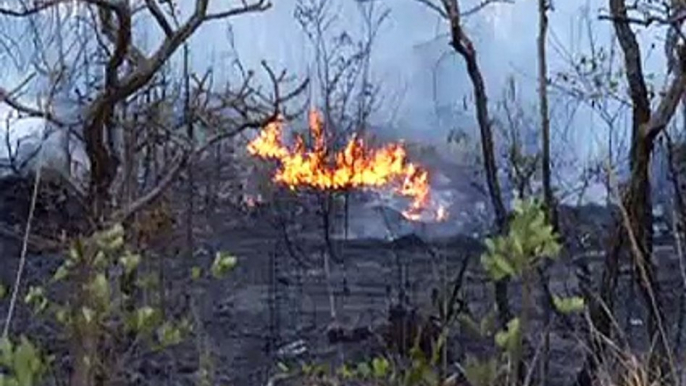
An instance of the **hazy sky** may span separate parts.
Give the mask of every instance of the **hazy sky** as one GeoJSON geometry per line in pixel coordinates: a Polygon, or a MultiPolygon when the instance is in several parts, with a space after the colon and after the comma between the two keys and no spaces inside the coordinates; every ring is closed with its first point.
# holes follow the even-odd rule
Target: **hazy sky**
{"type": "MultiPolygon", "coordinates": [[[[472,89],[461,59],[449,48],[446,25],[434,13],[414,0],[379,0],[380,6],[389,8],[391,12],[378,37],[373,54],[373,73],[386,90],[389,102],[377,118],[382,125],[390,123],[402,130],[403,135],[435,140],[445,138],[447,127],[436,127],[435,105],[458,110],[462,109],[464,97],[471,97],[472,89]]],[[[466,20],[466,26],[477,48],[491,102],[501,98],[508,76],[515,75],[521,99],[535,108],[536,72],[537,0],[515,0],[513,4],[494,4],[466,20]]],[[[232,24],[237,50],[241,58],[249,67],[258,68],[261,59],[299,74],[306,74],[308,62],[307,42],[293,16],[296,0],[274,0],[274,7],[266,13],[233,19],[232,24]]],[[[582,53],[588,50],[588,26],[583,17],[585,12],[593,20],[592,29],[598,44],[607,46],[611,39],[610,23],[596,20],[600,10],[606,7],[607,0],[585,0],[563,1],[557,0],[550,15],[549,56],[550,73],[570,68],[565,55],[582,53]]],[[[207,48],[207,53],[195,52],[194,62],[199,69],[221,61],[226,27],[220,23],[204,27],[194,38],[194,47],[207,48]]],[[[575,119],[569,140],[576,142],[576,148],[584,153],[592,139],[600,134],[598,128],[585,131],[585,127],[598,126],[591,115],[582,111],[575,119]]],[[[350,0],[332,1],[338,14],[337,27],[347,28],[353,34],[360,29],[355,1],[350,0]]],[[[469,111],[464,112],[456,126],[468,130],[475,125],[470,101],[469,111]]],[[[569,102],[552,98],[553,117],[569,106],[569,102]]],[[[647,55],[649,65],[662,65],[662,51],[658,49],[657,54],[647,55]]],[[[477,2],[463,1],[463,9],[477,2]]]]}
{"type": "MultiPolygon", "coordinates": [[[[390,11],[374,47],[372,69],[375,78],[382,82],[387,93],[400,103],[389,103],[388,117],[397,109],[396,122],[407,122],[407,130],[423,132],[427,129],[419,127],[427,114],[434,114],[434,91],[439,105],[461,105],[463,96],[471,94],[471,87],[461,59],[449,48],[446,25],[433,12],[415,0],[376,0],[379,8],[387,7],[390,11]],[[433,77],[436,68],[438,81],[434,86],[433,77]]],[[[523,97],[534,95],[536,70],[535,47],[537,32],[536,0],[514,0],[512,4],[493,4],[466,20],[466,28],[476,44],[491,100],[499,99],[508,76],[515,75],[523,97]]],[[[293,15],[297,0],[273,0],[273,6],[268,12],[241,16],[231,19],[231,23],[236,50],[246,67],[258,69],[260,60],[267,60],[272,66],[284,68],[297,75],[305,75],[310,62],[306,39],[293,15]]],[[[594,19],[599,9],[605,7],[606,0],[584,0],[564,1],[556,0],[550,18],[550,38],[549,61],[552,72],[566,67],[555,47],[564,46],[570,53],[579,53],[586,48],[586,26],[582,19],[582,9],[587,8],[594,19]]],[[[202,27],[191,40],[194,66],[198,71],[214,66],[216,75],[222,76],[221,65],[228,63],[229,47],[226,22],[214,22],[202,27]]],[[[345,29],[353,35],[360,33],[359,14],[355,0],[331,0],[333,11],[338,15],[335,28],[345,29]]],[[[594,22],[594,31],[600,44],[607,44],[610,40],[608,22],[594,22]]],[[[158,42],[159,30],[151,28],[143,34],[151,46],[158,42]]],[[[20,74],[5,71],[3,82],[12,84],[20,74]]],[[[482,0],[461,0],[462,7],[466,9],[482,0]]],[[[236,3],[239,1],[213,1],[215,5],[236,3]]],[[[194,2],[187,0],[181,3],[190,7],[194,2]]],[[[30,39],[24,39],[27,46],[31,45],[30,39]]]]}
{"type": "MultiPolygon", "coordinates": [[[[454,53],[448,45],[446,24],[431,11],[414,0],[377,0],[380,7],[386,7],[391,11],[376,40],[372,61],[372,76],[381,82],[388,102],[376,117],[378,125],[397,128],[399,137],[438,141],[444,141],[450,128],[459,128],[473,133],[476,126],[471,101],[472,88],[460,57],[454,53]],[[456,112],[455,118],[446,123],[438,123],[435,112],[436,106],[456,112]]],[[[501,98],[508,76],[516,76],[520,99],[530,108],[535,118],[537,13],[537,0],[514,0],[514,4],[493,4],[465,21],[466,27],[477,48],[491,103],[501,98]]],[[[284,68],[296,75],[305,76],[311,62],[306,39],[293,15],[297,0],[273,0],[274,6],[267,12],[231,18],[231,27],[237,53],[246,67],[259,70],[259,62],[264,59],[276,68],[284,68]]],[[[578,54],[588,50],[588,29],[583,17],[585,8],[592,21],[592,28],[598,44],[607,46],[612,39],[609,22],[596,21],[599,10],[605,8],[607,0],[554,0],[554,10],[550,15],[549,56],[550,73],[570,68],[565,55],[578,54]]],[[[228,68],[231,56],[226,22],[214,22],[203,26],[191,40],[194,68],[199,72],[213,66],[217,77],[228,74],[222,67],[228,68]]],[[[566,152],[574,151],[579,157],[585,157],[598,147],[592,145],[605,135],[599,119],[583,109],[578,110],[562,143],[566,152]]],[[[357,6],[353,0],[331,0],[337,17],[335,28],[348,30],[353,35],[362,31],[357,6]]],[[[566,122],[565,112],[571,111],[569,100],[553,96],[551,106],[555,129],[566,122]]],[[[662,68],[662,49],[652,53],[644,52],[648,68],[662,68]]],[[[6,71],[2,79],[4,87],[13,88],[24,74],[6,71]]],[[[159,31],[149,28],[139,39],[145,38],[153,47],[158,41],[159,31]]],[[[463,8],[467,9],[478,1],[462,0],[463,8]]],[[[228,3],[223,1],[213,1],[216,5],[228,3]]],[[[25,39],[24,44],[31,45],[31,40],[25,39]]]]}
{"type": "MultiPolygon", "coordinates": [[[[379,5],[390,9],[390,14],[379,34],[373,53],[373,75],[383,86],[389,102],[376,118],[378,125],[395,128],[399,137],[444,143],[450,129],[457,128],[476,134],[476,123],[471,99],[472,89],[462,59],[448,46],[447,24],[430,10],[415,0],[379,0],[379,5]],[[448,122],[438,122],[436,112],[437,107],[454,112],[448,122]]],[[[508,4],[493,4],[465,20],[465,25],[477,49],[491,104],[492,116],[496,115],[494,105],[502,96],[509,76],[515,76],[519,98],[531,113],[533,130],[537,129],[536,95],[537,81],[536,41],[538,32],[537,0],[515,0],[508,4]]],[[[233,19],[232,24],[238,54],[247,65],[256,69],[262,59],[300,74],[307,73],[308,59],[307,42],[292,14],[298,0],[274,0],[274,6],[268,13],[233,19]]],[[[611,22],[598,20],[598,15],[607,9],[607,0],[552,0],[554,8],[549,17],[548,53],[549,75],[570,69],[569,57],[589,53],[592,34],[596,47],[609,47],[613,40],[611,22]]],[[[553,120],[554,151],[567,158],[578,160],[563,170],[564,178],[576,182],[581,169],[593,158],[606,156],[606,127],[601,119],[587,107],[551,90],[551,116],[553,120]]],[[[204,28],[194,39],[194,47],[212,47],[206,54],[198,53],[194,60],[199,69],[208,66],[221,56],[225,26],[215,24],[204,28]]],[[[664,57],[659,40],[665,32],[652,30],[648,33],[636,30],[642,46],[646,72],[657,71],[656,82],[662,81],[659,74],[664,72],[664,57]],[[658,41],[656,48],[649,50],[650,43],[658,41]]],[[[333,0],[338,17],[336,26],[354,33],[360,30],[359,13],[353,0],[333,0]]],[[[463,10],[482,2],[462,0],[463,10]]],[[[596,185],[590,195],[598,199],[602,189],[596,185]]],[[[617,122],[625,127],[628,120],[620,118],[617,122]]]]}

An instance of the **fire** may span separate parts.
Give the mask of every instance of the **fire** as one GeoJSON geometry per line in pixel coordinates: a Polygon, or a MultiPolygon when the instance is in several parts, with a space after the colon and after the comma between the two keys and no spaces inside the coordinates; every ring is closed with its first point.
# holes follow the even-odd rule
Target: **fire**
{"type": "Polygon", "coordinates": [[[411,200],[409,207],[401,213],[408,219],[416,221],[424,217],[427,211],[432,212],[431,217],[439,221],[446,219],[447,213],[444,207],[433,208],[430,196],[429,174],[427,170],[408,161],[406,149],[400,143],[392,143],[376,149],[370,147],[360,138],[353,136],[342,150],[331,154],[327,148],[322,118],[318,111],[311,111],[309,117],[309,128],[312,141],[312,149],[307,149],[304,138],[299,135],[295,137],[295,144],[290,148],[283,143],[283,120],[275,120],[265,126],[254,140],[249,143],[247,149],[250,154],[265,159],[272,159],[278,161],[280,165],[273,178],[274,182],[283,184],[292,189],[299,187],[309,187],[318,190],[376,189],[390,187],[398,194],[411,200]]]}

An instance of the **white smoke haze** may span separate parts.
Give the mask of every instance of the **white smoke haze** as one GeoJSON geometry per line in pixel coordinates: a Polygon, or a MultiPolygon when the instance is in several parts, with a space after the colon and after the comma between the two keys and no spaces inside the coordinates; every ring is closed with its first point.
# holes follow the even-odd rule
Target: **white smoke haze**
{"type": "MultiPolygon", "coordinates": [[[[483,219],[488,220],[490,211],[487,197],[473,185],[483,185],[478,157],[480,149],[472,99],[472,88],[461,58],[449,48],[446,24],[419,2],[412,0],[391,0],[378,3],[390,10],[390,15],[380,31],[372,53],[371,77],[381,85],[384,102],[372,118],[372,125],[378,129],[378,134],[390,140],[404,139],[409,144],[432,145],[437,156],[411,158],[411,162],[430,163],[433,200],[448,207],[448,220],[439,224],[407,224],[407,229],[418,227],[435,228],[440,235],[443,228],[464,233],[477,232],[483,219]],[[452,130],[464,132],[470,140],[458,144],[446,142],[452,130]]],[[[212,68],[216,85],[233,78],[232,59],[239,57],[245,68],[259,70],[261,60],[301,78],[312,74],[313,52],[293,15],[297,0],[277,0],[268,12],[232,18],[231,24],[213,23],[203,26],[190,41],[192,69],[200,74],[212,68]]],[[[492,115],[496,115],[496,105],[511,75],[516,78],[519,98],[534,107],[536,102],[536,48],[536,2],[518,0],[511,4],[493,4],[467,19],[466,26],[474,41],[487,85],[492,115]]],[[[556,1],[550,17],[550,75],[570,69],[569,57],[588,52],[590,45],[584,13],[591,17],[598,45],[610,43],[612,37],[609,23],[596,20],[597,13],[606,5],[604,0],[556,1]]],[[[572,116],[564,116],[571,101],[552,92],[551,115],[560,119],[552,124],[554,129],[569,120],[567,133],[553,133],[559,151],[566,157],[582,160],[601,157],[606,134],[599,119],[585,106],[579,107],[572,116]]],[[[377,207],[397,212],[407,207],[404,199],[384,193],[364,205],[352,221],[358,223],[360,237],[386,237],[377,207]]],[[[332,1],[337,27],[355,34],[363,30],[358,5],[353,1],[332,1]]],[[[155,48],[162,32],[148,20],[136,20],[136,38],[149,52],[155,48]]],[[[30,136],[39,138],[45,125],[38,119],[23,119],[12,123],[12,139],[30,136]]],[[[0,79],[9,90],[29,75],[13,65],[11,58],[3,57],[2,61],[14,70],[4,70],[0,79]]],[[[558,185],[578,180],[582,165],[574,164],[560,172],[558,185]]],[[[44,90],[41,83],[35,83],[21,99],[33,105],[44,90]]],[[[581,202],[604,201],[602,189],[595,183],[581,202]]],[[[67,19],[81,11],[76,1],[62,5],[60,10],[67,19]]],[[[653,54],[646,59],[646,69],[663,68],[662,55],[653,54]]],[[[32,41],[25,39],[19,43],[26,64],[32,54],[32,41]]],[[[67,103],[55,105],[61,115],[80,114],[67,103]]],[[[182,15],[189,15],[191,2],[178,1],[182,15]]],[[[60,140],[54,135],[47,147],[59,148],[60,140]]],[[[7,106],[0,106],[0,123],[8,115],[7,106]]],[[[6,157],[8,150],[1,140],[0,157],[6,157]]],[[[481,1],[463,1],[465,10],[481,1]]],[[[47,162],[59,164],[59,156],[54,156],[47,162]]],[[[215,7],[224,6],[225,2],[214,1],[215,7]]],[[[177,65],[181,59],[178,54],[172,61],[177,65]]],[[[654,38],[643,33],[641,39],[654,38]]]]}

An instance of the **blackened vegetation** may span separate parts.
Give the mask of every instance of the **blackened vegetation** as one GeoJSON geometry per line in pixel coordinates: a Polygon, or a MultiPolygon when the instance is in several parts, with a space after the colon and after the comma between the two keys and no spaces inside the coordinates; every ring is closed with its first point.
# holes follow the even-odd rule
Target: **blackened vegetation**
{"type": "Polygon", "coordinates": [[[434,317],[427,317],[420,312],[417,308],[409,308],[400,304],[393,304],[388,311],[388,324],[384,331],[385,342],[390,350],[404,356],[409,356],[412,349],[418,348],[429,359],[436,348],[435,346],[439,340],[441,330],[434,317]]]}
{"type": "MultiPolygon", "coordinates": [[[[59,241],[71,238],[85,231],[87,227],[84,206],[79,196],[59,173],[51,170],[43,170],[38,188],[31,235],[30,246],[37,250],[52,249],[58,246],[59,241]]],[[[0,178],[0,232],[6,237],[21,239],[23,235],[26,225],[34,189],[36,177],[34,173],[12,174],[0,178]]]]}
{"type": "MultiPolygon", "coordinates": [[[[312,192],[295,192],[277,188],[270,201],[251,208],[222,201],[212,202],[199,191],[194,197],[197,251],[190,257],[182,253],[186,224],[169,220],[188,203],[184,190],[172,189],[174,193],[141,218],[162,231],[144,232],[137,242],[146,248],[145,263],[150,272],[164,272],[164,310],[170,316],[193,314],[200,326],[190,341],[172,350],[170,354],[140,353],[130,363],[131,378],[158,384],[192,379],[198,370],[200,350],[194,342],[210,337],[211,348],[221,366],[216,369],[218,379],[238,385],[264,384],[277,360],[288,363],[340,361],[339,350],[346,361],[365,360],[375,353],[406,358],[416,348],[429,357],[434,351],[442,326],[452,319],[445,356],[448,361],[463,361],[467,353],[485,356],[494,351],[493,341],[472,335],[451,318],[459,311],[479,320],[492,311],[494,293],[478,261],[483,249],[482,242],[462,235],[433,240],[416,233],[385,240],[345,239],[338,230],[328,246],[321,236],[322,216],[312,192]],[[225,281],[192,282],[190,268],[209,264],[217,251],[227,251],[239,257],[238,269],[225,281]],[[342,262],[332,264],[329,278],[325,275],[321,258],[331,247],[342,262]],[[331,316],[327,285],[330,281],[335,300],[336,317],[331,316]]],[[[605,246],[616,214],[598,206],[560,207],[560,220],[566,251],[557,263],[548,268],[548,287],[535,286],[535,298],[544,299],[546,288],[554,295],[597,294],[605,246]]],[[[40,191],[35,218],[36,234],[51,236],[58,228],[78,233],[82,210],[65,185],[47,174],[40,191]]],[[[583,353],[579,339],[583,324],[580,320],[553,318],[550,357],[550,384],[565,384],[582,365],[583,353]]],[[[0,203],[3,227],[22,235],[34,180],[29,176],[10,176],[1,180],[0,203]]],[[[624,263],[618,275],[617,320],[632,331],[635,346],[646,346],[648,342],[642,328],[631,328],[632,319],[641,319],[642,311],[633,301],[631,272],[624,263]]],[[[52,352],[61,353],[60,338],[25,309],[15,323],[15,331],[38,331],[52,352]]],[[[26,284],[39,284],[49,278],[59,260],[46,254],[32,254],[26,284]]],[[[1,238],[8,266],[0,277],[3,283],[11,283],[20,238],[1,238]]],[[[671,283],[679,280],[673,254],[662,259],[657,275],[666,288],[679,288],[671,283]]],[[[533,312],[532,331],[544,329],[545,301],[535,302],[544,305],[533,312]]],[[[519,310],[517,282],[511,284],[511,307],[519,310]]],[[[539,335],[532,333],[528,351],[532,357],[539,335]]],[[[389,223],[403,221],[401,216],[385,213],[389,223]]],[[[332,223],[341,224],[342,213],[334,209],[332,223]]],[[[678,308],[667,312],[668,320],[677,320],[678,308]]],[[[665,298],[677,305],[678,294],[665,294],[665,298]]]]}

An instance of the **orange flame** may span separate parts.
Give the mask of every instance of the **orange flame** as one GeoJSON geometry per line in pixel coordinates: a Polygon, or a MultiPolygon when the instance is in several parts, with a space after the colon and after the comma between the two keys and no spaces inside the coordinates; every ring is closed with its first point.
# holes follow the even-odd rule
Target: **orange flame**
{"type": "MultiPolygon", "coordinates": [[[[274,182],[285,184],[292,189],[299,187],[309,187],[319,190],[343,190],[357,188],[365,188],[376,189],[384,187],[391,187],[399,194],[411,199],[411,204],[402,214],[409,220],[419,220],[431,206],[428,170],[407,161],[407,151],[402,144],[392,143],[377,149],[369,148],[362,139],[354,135],[342,150],[333,154],[329,154],[326,144],[321,114],[314,110],[309,113],[309,129],[313,144],[313,150],[307,150],[303,137],[297,134],[295,144],[291,149],[282,143],[283,125],[282,120],[276,120],[266,125],[255,139],[248,144],[247,149],[250,154],[265,159],[273,159],[281,163],[273,178],[274,182]]],[[[432,217],[440,222],[448,215],[444,207],[438,207],[432,217]]]]}

